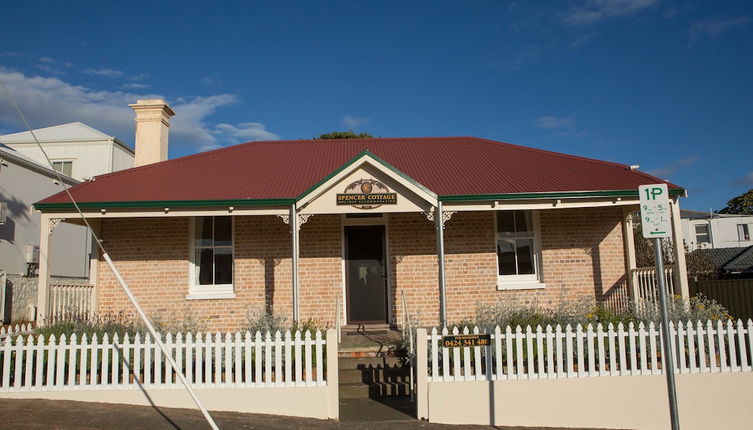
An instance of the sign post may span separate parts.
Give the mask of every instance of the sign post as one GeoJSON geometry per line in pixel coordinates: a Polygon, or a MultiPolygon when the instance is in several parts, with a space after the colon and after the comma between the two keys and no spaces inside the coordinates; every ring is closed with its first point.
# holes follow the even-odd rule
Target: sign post
{"type": "Polygon", "coordinates": [[[656,268],[656,276],[662,323],[663,349],[662,353],[664,358],[664,372],[666,376],[672,430],[680,430],[673,358],[671,342],[671,335],[667,310],[667,303],[662,253],[661,238],[670,237],[671,230],[669,196],[666,184],[655,184],[639,186],[639,191],[643,237],[653,240],[656,268]]]}

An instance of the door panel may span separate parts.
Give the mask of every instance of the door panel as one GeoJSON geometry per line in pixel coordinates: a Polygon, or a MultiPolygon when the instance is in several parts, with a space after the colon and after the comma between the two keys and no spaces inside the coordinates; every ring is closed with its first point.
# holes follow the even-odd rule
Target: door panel
{"type": "Polygon", "coordinates": [[[345,231],[345,263],[347,290],[348,323],[387,323],[387,277],[385,261],[385,226],[346,226],[345,231]]]}

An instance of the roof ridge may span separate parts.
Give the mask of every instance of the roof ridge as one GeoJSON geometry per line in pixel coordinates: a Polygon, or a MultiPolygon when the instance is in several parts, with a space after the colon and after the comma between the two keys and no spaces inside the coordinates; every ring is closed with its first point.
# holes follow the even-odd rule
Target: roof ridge
{"type": "Polygon", "coordinates": [[[540,153],[557,156],[565,158],[574,159],[585,161],[589,161],[619,167],[625,167],[629,166],[626,164],[601,160],[593,158],[574,155],[532,147],[525,146],[501,141],[496,141],[489,139],[471,136],[467,136],[467,138],[477,140],[494,145],[503,145],[523,150],[540,153]]]}
{"type": "Polygon", "coordinates": [[[724,267],[722,268],[733,265],[735,263],[739,260],[741,260],[741,261],[749,256],[748,254],[753,254],[753,245],[746,247],[740,252],[731,259],[721,266],[724,267]]]}
{"type": "Polygon", "coordinates": [[[109,177],[124,174],[128,174],[171,163],[175,163],[208,156],[233,150],[237,150],[249,146],[263,144],[291,144],[305,142],[325,142],[377,140],[404,140],[408,139],[412,140],[427,139],[445,139],[474,138],[470,136],[448,136],[443,137],[392,137],[386,138],[382,137],[343,139],[299,139],[277,140],[250,141],[229,146],[179,157],[174,159],[170,159],[109,173],[98,175],[97,178],[109,177]]]}
{"type": "MultiPolygon", "coordinates": [[[[616,167],[625,168],[629,168],[628,164],[613,162],[587,157],[580,156],[564,153],[531,147],[483,138],[469,136],[469,138],[496,145],[503,145],[533,152],[541,153],[549,155],[558,156],[564,158],[593,162],[600,164],[616,167]]],[[[656,179],[663,183],[667,183],[669,185],[676,185],[667,180],[662,179],[644,172],[637,170],[629,170],[632,172],[647,178],[656,179]]]]}

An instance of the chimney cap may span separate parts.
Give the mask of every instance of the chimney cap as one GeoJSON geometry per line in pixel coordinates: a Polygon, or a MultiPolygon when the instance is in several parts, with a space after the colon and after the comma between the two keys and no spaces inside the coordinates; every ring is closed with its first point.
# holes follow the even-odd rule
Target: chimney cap
{"type": "Polygon", "coordinates": [[[135,110],[139,109],[148,108],[160,108],[164,109],[165,113],[170,116],[174,116],[175,113],[170,107],[164,99],[138,99],[135,104],[129,104],[129,108],[130,107],[135,110]]]}

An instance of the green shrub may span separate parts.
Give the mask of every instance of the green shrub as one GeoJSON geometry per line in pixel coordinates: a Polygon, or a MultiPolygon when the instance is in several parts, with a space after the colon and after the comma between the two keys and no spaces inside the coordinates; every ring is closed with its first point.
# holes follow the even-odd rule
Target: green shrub
{"type": "MultiPolygon", "coordinates": [[[[475,318],[451,324],[450,328],[456,327],[460,328],[477,326],[481,328],[498,326],[504,330],[508,325],[513,328],[531,326],[534,330],[539,324],[543,327],[570,324],[573,328],[580,324],[584,326],[590,324],[595,325],[599,323],[605,326],[622,323],[626,326],[630,323],[650,322],[659,323],[661,318],[658,304],[651,303],[633,304],[624,309],[611,308],[602,303],[596,303],[585,300],[570,302],[563,301],[557,308],[545,308],[535,304],[520,306],[499,299],[494,305],[477,305],[475,318]]],[[[668,299],[668,316],[671,321],[686,321],[727,320],[732,318],[724,307],[712,299],[700,295],[687,300],[676,296],[668,299]]]]}
{"type": "Polygon", "coordinates": [[[301,321],[290,323],[287,318],[281,315],[268,312],[262,309],[250,309],[247,313],[247,323],[245,329],[253,333],[259,332],[264,333],[269,332],[273,334],[279,331],[284,334],[286,330],[290,330],[292,334],[299,329],[304,337],[306,330],[311,332],[312,338],[316,330],[320,328],[319,322],[311,318],[301,323],[301,321]]]}

